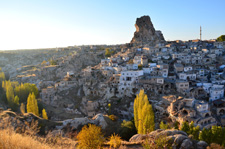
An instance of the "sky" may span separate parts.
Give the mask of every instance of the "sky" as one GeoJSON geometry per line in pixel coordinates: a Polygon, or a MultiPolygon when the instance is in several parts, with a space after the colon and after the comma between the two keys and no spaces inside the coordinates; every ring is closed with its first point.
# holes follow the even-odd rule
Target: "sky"
{"type": "Polygon", "coordinates": [[[0,50],[30,49],[64,47],[66,46],[98,44],[118,44],[129,43],[131,40],[135,31],[135,19],[144,15],[149,15],[156,30],[161,30],[166,40],[184,40],[199,39],[200,24],[202,27],[202,40],[214,39],[225,33],[225,0],[138,0],[0,0],[0,50]]]}

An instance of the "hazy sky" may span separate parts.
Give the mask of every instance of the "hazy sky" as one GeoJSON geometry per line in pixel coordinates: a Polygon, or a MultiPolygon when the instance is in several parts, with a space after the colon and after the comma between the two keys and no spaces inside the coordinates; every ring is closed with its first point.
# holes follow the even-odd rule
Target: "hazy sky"
{"type": "Polygon", "coordinates": [[[225,0],[0,0],[0,50],[17,49],[43,48],[89,44],[115,44],[128,43],[132,38],[135,29],[134,25],[137,17],[145,15],[149,15],[156,30],[161,30],[166,40],[174,40],[178,39],[183,40],[195,39],[199,38],[199,29],[201,24],[203,31],[203,39],[214,39],[223,34],[225,34],[225,0]]]}

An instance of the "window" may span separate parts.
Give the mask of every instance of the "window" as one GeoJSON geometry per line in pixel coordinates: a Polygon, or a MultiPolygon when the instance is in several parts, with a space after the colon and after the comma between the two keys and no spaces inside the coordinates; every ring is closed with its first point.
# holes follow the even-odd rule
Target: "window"
{"type": "Polygon", "coordinates": [[[127,77],[126,79],[127,81],[131,81],[131,77],[127,77]]]}

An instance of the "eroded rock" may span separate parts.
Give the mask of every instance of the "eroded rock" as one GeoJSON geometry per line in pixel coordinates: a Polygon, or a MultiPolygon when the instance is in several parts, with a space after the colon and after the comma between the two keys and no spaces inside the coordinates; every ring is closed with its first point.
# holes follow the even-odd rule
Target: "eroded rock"
{"type": "Polygon", "coordinates": [[[165,41],[162,33],[160,32],[162,31],[156,31],[153,25],[149,16],[143,16],[139,18],[137,18],[135,26],[136,28],[136,32],[135,30],[134,36],[131,41],[131,43],[136,45],[140,45],[144,46],[145,45],[154,46],[156,43],[163,42],[165,41]]]}

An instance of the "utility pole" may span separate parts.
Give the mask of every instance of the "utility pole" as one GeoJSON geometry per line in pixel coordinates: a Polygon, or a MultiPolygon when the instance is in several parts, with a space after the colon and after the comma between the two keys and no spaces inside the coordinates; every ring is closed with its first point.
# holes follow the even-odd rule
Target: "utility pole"
{"type": "Polygon", "coordinates": [[[202,40],[202,29],[200,25],[200,40],[202,40]]]}

